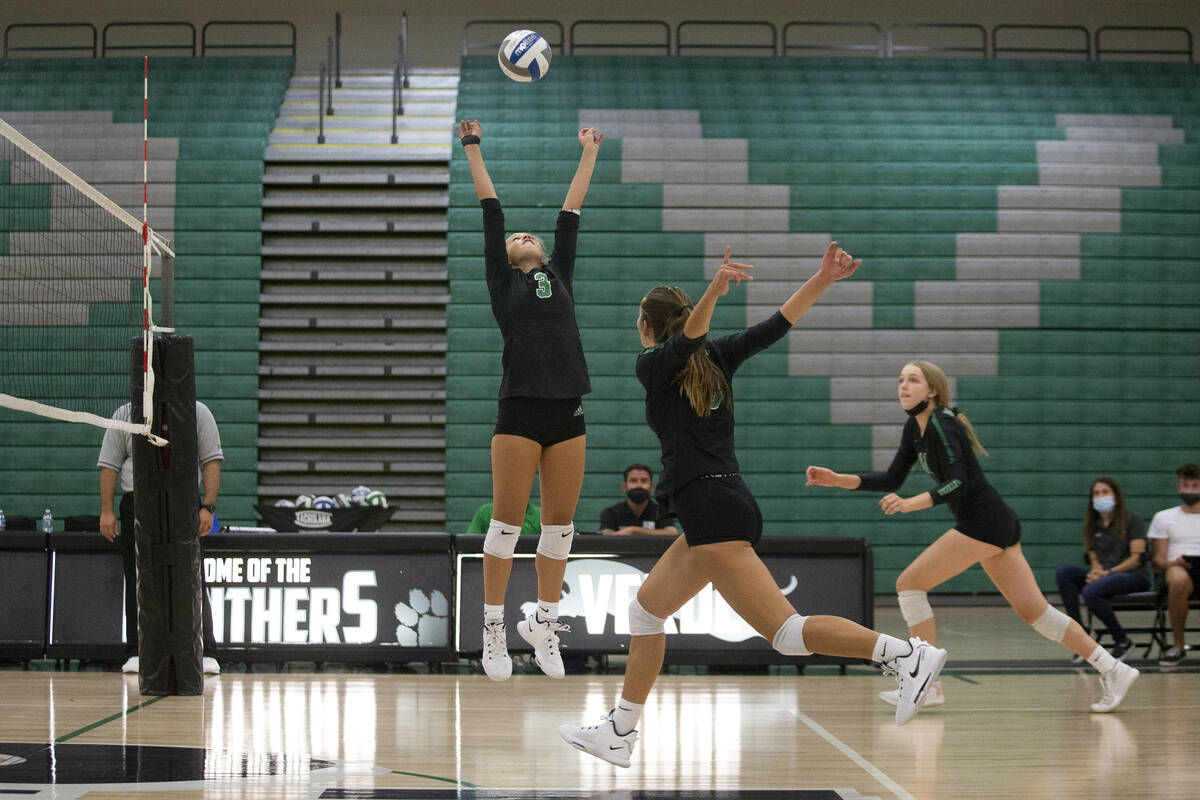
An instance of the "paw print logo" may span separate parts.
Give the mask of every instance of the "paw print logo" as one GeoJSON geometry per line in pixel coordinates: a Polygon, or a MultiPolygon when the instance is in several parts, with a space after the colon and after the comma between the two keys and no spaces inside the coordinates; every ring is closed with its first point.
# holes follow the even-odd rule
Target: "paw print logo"
{"type": "Polygon", "coordinates": [[[394,610],[395,616],[399,623],[396,629],[397,642],[402,646],[415,647],[439,647],[448,644],[449,622],[448,614],[449,606],[447,598],[441,591],[435,590],[428,594],[421,590],[414,588],[409,592],[408,603],[400,602],[395,605],[394,610]]]}

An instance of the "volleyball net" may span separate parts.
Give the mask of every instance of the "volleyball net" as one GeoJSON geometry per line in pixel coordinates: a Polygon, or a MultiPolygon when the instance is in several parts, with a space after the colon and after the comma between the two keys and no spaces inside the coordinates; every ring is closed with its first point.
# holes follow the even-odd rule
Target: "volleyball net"
{"type": "Polygon", "coordinates": [[[0,118],[0,406],[61,420],[129,431],[162,443],[151,431],[154,381],[153,366],[154,326],[150,288],[152,258],[173,255],[168,243],[144,222],[132,215],[0,118]],[[113,420],[113,411],[131,400],[129,347],[140,331],[143,353],[143,419],[113,420]]]}

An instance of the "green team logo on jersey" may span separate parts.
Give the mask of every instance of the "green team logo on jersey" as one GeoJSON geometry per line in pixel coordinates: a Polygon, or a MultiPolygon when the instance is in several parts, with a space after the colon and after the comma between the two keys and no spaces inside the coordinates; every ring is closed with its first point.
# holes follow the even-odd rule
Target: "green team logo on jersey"
{"type": "Polygon", "coordinates": [[[921,466],[930,476],[936,478],[928,463],[927,462],[926,453],[922,452],[918,454],[918,459],[921,466]]]}
{"type": "Polygon", "coordinates": [[[552,288],[547,274],[543,272],[535,274],[535,279],[537,286],[535,294],[539,299],[546,299],[552,296],[552,288]]]}

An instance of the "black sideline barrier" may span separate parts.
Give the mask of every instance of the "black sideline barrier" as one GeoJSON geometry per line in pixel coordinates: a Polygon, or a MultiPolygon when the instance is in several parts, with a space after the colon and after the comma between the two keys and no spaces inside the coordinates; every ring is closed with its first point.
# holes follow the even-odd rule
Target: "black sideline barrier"
{"type": "MultiPolygon", "coordinates": [[[[572,627],[560,636],[564,653],[627,653],[628,637],[627,607],[646,575],[674,538],[652,535],[619,537],[577,534],[568,560],[558,618],[572,627]]],[[[778,537],[762,539],[755,548],[789,601],[803,614],[835,614],[869,627],[873,625],[873,555],[862,539],[778,537]]],[[[858,660],[814,655],[802,658],[782,656],[737,616],[710,584],[667,622],[666,664],[721,664],[850,663],[858,660]]],[[[460,588],[456,618],[456,649],[463,654],[479,654],[482,649],[482,535],[455,536],[456,560],[460,588]]],[[[523,612],[532,610],[536,594],[535,554],[537,537],[521,536],[508,586],[506,618],[510,653],[531,651],[515,630],[523,612]]]]}
{"type": "Polygon", "coordinates": [[[0,588],[3,595],[3,611],[0,615],[0,658],[19,660],[42,657],[47,645],[47,630],[49,556],[46,546],[46,534],[9,530],[0,535],[0,588]]]}
{"type": "Polygon", "coordinates": [[[219,660],[311,660],[357,662],[443,661],[452,658],[450,613],[453,590],[450,535],[444,534],[357,533],[214,534],[202,539],[204,575],[213,615],[213,634],[219,660]]]}
{"type": "MultiPolygon", "coordinates": [[[[201,538],[203,574],[211,603],[217,659],[234,661],[441,662],[462,655],[475,658],[482,648],[482,535],[379,533],[218,533],[201,538]]],[[[39,658],[43,639],[48,658],[122,658],[122,579],[120,551],[97,533],[54,533],[50,538],[48,554],[41,534],[8,534],[0,543],[4,563],[17,554],[28,567],[0,583],[5,608],[22,601],[32,608],[27,620],[5,620],[0,630],[0,658],[39,658]],[[52,573],[51,620],[36,630],[37,607],[45,620],[47,575],[52,573]]],[[[614,537],[578,534],[568,563],[559,615],[572,629],[561,636],[565,653],[598,654],[624,653],[628,642],[625,609],[646,574],[673,539],[659,536],[614,537]]],[[[767,538],[756,547],[783,592],[803,614],[839,614],[869,627],[873,626],[873,556],[862,540],[833,538],[767,538]]],[[[853,660],[814,656],[798,659],[780,656],[736,616],[709,587],[670,620],[666,656],[668,663],[732,664],[843,663],[853,660]]],[[[514,629],[525,605],[536,599],[535,537],[520,538],[508,593],[508,625],[512,652],[529,651],[514,629]]]]}
{"type": "MultiPolygon", "coordinates": [[[[49,540],[50,588],[49,624],[45,654],[47,658],[121,660],[125,658],[124,630],[124,580],[121,549],[97,532],[52,533],[49,540]]],[[[10,603],[9,588],[4,588],[4,606],[10,603]]]]}

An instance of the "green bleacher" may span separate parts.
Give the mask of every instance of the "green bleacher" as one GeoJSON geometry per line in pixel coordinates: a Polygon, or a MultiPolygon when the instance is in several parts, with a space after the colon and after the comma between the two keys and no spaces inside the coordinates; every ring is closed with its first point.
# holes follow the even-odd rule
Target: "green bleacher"
{"type": "MultiPolygon", "coordinates": [[[[220,513],[223,524],[253,524],[257,484],[258,316],[263,153],[295,64],[291,57],[150,58],[150,137],[178,137],[179,152],[174,171],[175,204],[172,243],[176,253],[176,330],[195,339],[197,396],[211,408],[219,424],[225,459],[222,470],[220,513]]],[[[102,432],[92,426],[61,423],[0,408],[0,506],[8,514],[39,515],[50,506],[60,528],[65,515],[99,513],[96,459],[102,432]]],[[[110,111],[114,124],[143,122],[142,58],[72,59],[0,59],[0,119],[12,112],[110,111]]],[[[128,349],[112,353],[119,369],[128,369],[128,349]]],[[[152,219],[157,185],[151,183],[150,200],[152,219]]],[[[131,299],[140,295],[140,283],[132,282],[131,299]]],[[[153,168],[156,153],[152,141],[150,156],[153,168]]],[[[134,327],[124,341],[141,332],[134,327]]],[[[161,299],[154,281],[155,303],[161,299]]]]}
{"type": "MultiPolygon", "coordinates": [[[[517,84],[504,78],[489,56],[464,57],[456,116],[483,122],[483,154],[506,210],[508,228],[548,235],[580,154],[574,135],[581,110],[684,109],[696,111],[704,139],[746,139],[748,184],[788,186],[788,234],[829,233],[865,263],[853,280],[871,282],[874,329],[916,328],[918,282],[955,281],[960,235],[1002,233],[998,187],[1039,185],[1038,142],[1067,142],[1058,115],[1167,115],[1185,141],[1157,145],[1161,185],[1120,187],[1120,231],[1080,234],[1078,279],[1037,279],[1037,325],[999,329],[996,375],[959,375],[956,398],[990,451],[983,468],[1022,519],[1024,547],[1043,588],[1052,589],[1055,566],[1081,558],[1080,523],[1091,479],[1108,474],[1122,483],[1132,508],[1145,517],[1175,503],[1173,470],[1184,461],[1200,461],[1200,424],[1195,415],[1200,319],[1200,68],[1192,64],[998,61],[621,57],[556,57],[551,74],[536,84],[517,84]]],[[[619,500],[620,470],[631,461],[658,464],[656,442],[644,422],[643,393],[632,371],[639,344],[633,325],[638,299],[657,283],[677,283],[696,296],[704,286],[705,232],[663,230],[663,183],[622,181],[623,140],[605,139],[583,212],[576,279],[577,312],[594,389],[586,400],[589,462],[575,525],[594,530],[601,508],[619,500]]],[[[872,468],[871,424],[830,424],[830,378],[789,374],[788,346],[782,342],[747,365],[736,381],[739,458],[771,536],[855,536],[874,547],[877,592],[892,592],[898,571],[952,522],[944,509],[885,519],[869,495],[804,488],[803,468],[814,463],[861,472],[872,468]]],[[[501,343],[483,282],[480,211],[462,150],[455,145],[451,164],[447,384],[447,530],[460,530],[491,493],[488,448],[494,419],[501,343]]],[[[744,291],[723,299],[714,323],[718,335],[746,324],[744,291]]],[[[948,592],[994,592],[982,571],[976,568],[942,586],[948,592]]],[[[903,489],[909,495],[928,488],[928,478],[915,474],[903,489]]]]}

